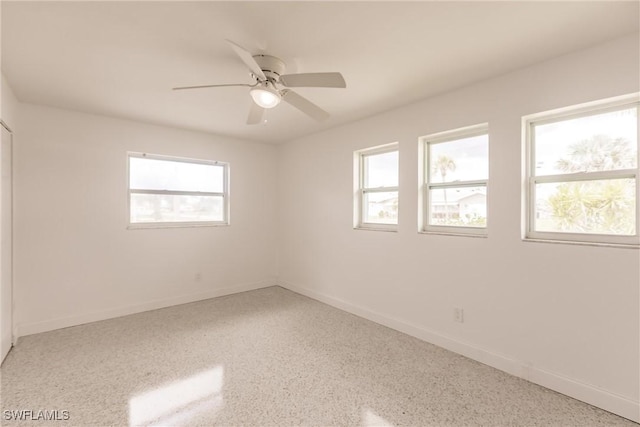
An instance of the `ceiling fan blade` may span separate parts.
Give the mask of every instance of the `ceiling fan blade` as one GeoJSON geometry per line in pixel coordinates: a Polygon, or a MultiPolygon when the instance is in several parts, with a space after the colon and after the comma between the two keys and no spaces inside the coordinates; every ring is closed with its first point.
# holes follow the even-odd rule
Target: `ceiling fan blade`
{"type": "Polygon", "coordinates": [[[247,124],[252,125],[261,123],[263,115],[264,115],[265,109],[259,106],[258,106],[252,99],[250,108],[249,115],[247,119],[247,124]]]}
{"type": "Polygon", "coordinates": [[[328,72],[326,73],[305,73],[284,75],[280,76],[280,81],[284,86],[291,87],[318,87],[341,88],[346,88],[346,83],[340,72],[328,72]]]}
{"type": "Polygon", "coordinates": [[[267,80],[265,75],[258,64],[254,59],[251,53],[232,41],[227,39],[227,41],[236,53],[247,66],[248,66],[252,73],[262,81],[267,80]]]}
{"type": "Polygon", "coordinates": [[[326,119],[330,116],[329,113],[323,110],[319,107],[300,95],[293,91],[289,90],[282,90],[282,99],[285,101],[316,120],[321,121],[326,119]]]}
{"type": "Polygon", "coordinates": [[[256,85],[244,84],[219,84],[217,85],[202,85],[196,86],[178,87],[172,88],[172,90],[176,90],[195,89],[205,88],[222,87],[226,87],[241,86],[252,87],[256,85]]]}

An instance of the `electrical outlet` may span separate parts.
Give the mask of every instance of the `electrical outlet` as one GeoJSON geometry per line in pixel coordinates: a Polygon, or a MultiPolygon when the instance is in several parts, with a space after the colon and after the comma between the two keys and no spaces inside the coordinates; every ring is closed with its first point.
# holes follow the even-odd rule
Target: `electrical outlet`
{"type": "Polygon", "coordinates": [[[464,323],[464,310],[461,308],[455,308],[454,307],[453,312],[454,321],[460,323],[464,323]]]}
{"type": "Polygon", "coordinates": [[[202,277],[202,274],[200,272],[196,272],[198,273],[195,273],[194,278],[195,281],[201,281],[202,277]]]}

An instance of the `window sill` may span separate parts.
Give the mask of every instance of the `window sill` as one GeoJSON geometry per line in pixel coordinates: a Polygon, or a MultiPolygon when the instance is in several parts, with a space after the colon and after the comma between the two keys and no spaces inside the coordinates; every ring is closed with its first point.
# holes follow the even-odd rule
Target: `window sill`
{"type": "Polygon", "coordinates": [[[142,223],[138,224],[130,224],[125,228],[129,230],[152,229],[161,229],[184,228],[214,227],[226,227],[231,225],[228,223],[164,223],[142,223]]]}
{"type": "Polygon", "coordinates": [[[534,238],[523,238],[522,241],[529,243],[536,243],[559,244],[579,246],[586,246],[607,247],[627,249],[640,249],[640,244],[609,243],[601,242],[574,241],[566,240],[546,239],[534,238]]]}
{"type": "Polygon", "coordinates": [[[397,227],[384,227],[364,226],[360,226],[352,228],[355,230],[367,231],[371,231],[388,232],[397,233],[398,231],[397,227]]]}
{"type": "Polygon", "coordinates": [[[418,232],[418,234],[433,235],[438,235],[451,236],[460,237],[483,238],[488,238],[488,233],[468,233],[448,231],[439,231],[423,230],[418,232]]]}

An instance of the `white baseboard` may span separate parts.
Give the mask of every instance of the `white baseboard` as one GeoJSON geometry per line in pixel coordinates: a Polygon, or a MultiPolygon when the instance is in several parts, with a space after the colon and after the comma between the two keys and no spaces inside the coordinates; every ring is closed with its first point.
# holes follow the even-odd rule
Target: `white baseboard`
{"type": "Polygon", "coordinates": [[[413,324],[405,322],[340,299],[335,298],[318,292],[283,281],[279,281],[279,286],[380,324],[415,337],[513,375],[608,411],[636,422],[640,422],[640,403],[592,385],[559,374],[535,367],[522,361],[475,346],[413,324]]]}
{"type": "Polygon", "coordinates": [[[110,319],[127,315],[193,302],[263,288],[276,285],[275,280],[263,280],[263,281],[220,288],[200,293],[195,293],[168,298],[149,301],[144,303],[127,306],[96,312],[36,322],[18,324],[16,328],[16,340],[20,337],[88,323],[110,319]]]}

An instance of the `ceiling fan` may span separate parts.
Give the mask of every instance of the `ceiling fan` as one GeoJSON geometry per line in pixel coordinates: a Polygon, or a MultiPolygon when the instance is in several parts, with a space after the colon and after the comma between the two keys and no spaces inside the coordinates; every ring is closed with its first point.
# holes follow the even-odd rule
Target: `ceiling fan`
{"type": "Polygon", "coordinates": [[[226,40],[240,58],[249,68],[251,76],[254,80],[254,84],[224,84],[177,87],[172,90],[198,89],[203,88],[238,86],[250,87],[250,94],[253,100],[246,124],[257,124],[261,122],[266,109],[276,107],[283,100],[318,121],[324,120],[329,117],[329,113],[325,111],[310,101],[288,88],[293,87],[312,87],[345,88],[346,84],[342,75],[337,72],[285,74],[286,65],[281,59],[268,55],[253,55],[242,47],[230,40],[226,40]]]}

